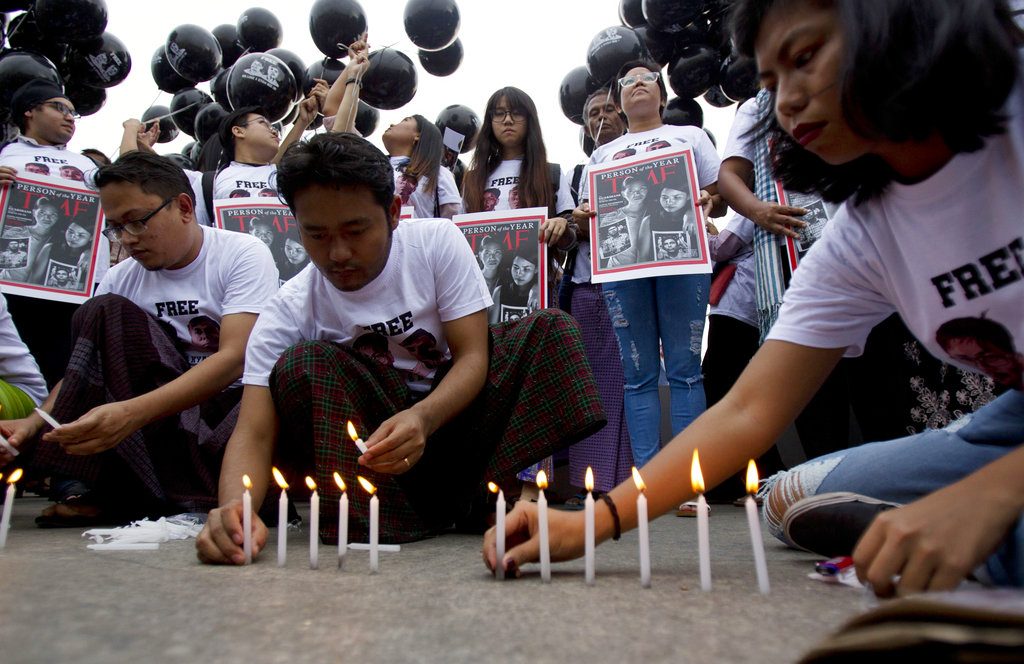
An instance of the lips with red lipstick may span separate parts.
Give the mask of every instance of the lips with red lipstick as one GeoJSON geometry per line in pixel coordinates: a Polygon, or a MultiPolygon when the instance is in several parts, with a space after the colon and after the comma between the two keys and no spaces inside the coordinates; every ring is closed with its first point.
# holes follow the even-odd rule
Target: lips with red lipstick
{"type": "Polygon", "coordinates": [[[827,122],[817,122],[815,123],[802,123],[793,128],[792,133],[793,138],[804,147],[820,136],[827,122]]]}

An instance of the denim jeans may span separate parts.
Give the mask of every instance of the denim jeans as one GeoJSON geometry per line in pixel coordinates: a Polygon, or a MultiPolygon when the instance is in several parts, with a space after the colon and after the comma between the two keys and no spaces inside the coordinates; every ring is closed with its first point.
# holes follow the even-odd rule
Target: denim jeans
{"type": "MultiPolygon", "coordinates": [[[[852,492],[895,504],[909,503],[959,480],[1017,448],[1024,440],[1024,392],[1011,390],[974,413],[961,418],[943,430],[931,430],[895,440],[868,444],[819,457],[771,478],[765,492],[779,492],[779,504],[788,505],[800,497],[833,492],[852,492]]],[[[984,566],[992,583],[999,585],[1024,586],[1024,519],[1019,518],[996,553],[987,560],[984,566]]],[[[780,526],[783,514],[768,507],[775,501],[770,494],[766,500],[765,518],[774,535],[785,542],[780,526]]]]}
{"type": "Polygon", "coordinates": [[[669,383],[671,400],[670,412],[673,435],[677,434],[701,414],[706,408],[700,365],[700,353],[708,302],[710,275],[682,275],[645,278],[604,284],[603,292],[619,347],[625,379],[624,392],[625,413],[635,463],[639,468],[656,455],[660,448],[661,407],[658,384],[661,365],[659,348],[663,349],[666,374],[669,383]]]}

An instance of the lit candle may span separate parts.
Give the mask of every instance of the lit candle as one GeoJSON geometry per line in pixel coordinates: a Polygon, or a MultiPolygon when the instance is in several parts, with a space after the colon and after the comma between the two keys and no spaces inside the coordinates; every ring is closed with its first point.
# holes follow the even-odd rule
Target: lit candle
{"type": "Polygon", "coordinates": [[[547,477],[544,470],[539,470],[535,481],[539,490],[537,503],[540,549],[541,577],[543,583],[549,583],[551,579],[551,569],[548,526],[547,501],[544,491],[548,485],[547,477]]]}
{"type": "Polygon", "coordinates": [[[0,549],[5,548],[6,544],[7,534],[9,529],[11,514],[16,490],[15,483],[22,477],[23,473],[22,469],[18,468],[11,473],[7,480],[8,486],[0,524],[0,549]]]}
{"type": "Polygon", "coordinates": [[[34,408],[34,410],[41,418],[53,428],[56,429],[62,425],[54,419],[50,414],[38,407],[34,408]]]}
{"type": "Polygon", "coordinates": [[[252,486],[250,478],[247,474],[243,474],[242,481],[245,490],[242,497],[243,515],[243,547],[245,562],[247,565],[252,563],[252,504],[250,490],[252,486]]]}
{"type": "Polygon", "coordinates": [[[319,525],[319,497],[317,491],[317,486],[315,482],[311,477],[307,476],[305,480],[307,486],[312,492],[310,500],[310,531],[309,542],[310,546],[309,557],[309,561],[310,569],[318,569],[319,525]]]}
{"type": "Polygon", "coordinates": [[[337,566],[339,570],[343,568],[344,561],[348,546],[348,513],[349,509],[347,493],[345,484],[339,473],[336,470],[333,474],[336,483],[341,492],[338,509],[338,531],[337,566]]]}
{"type": "Polygon", "coordinates": [[[748,495],[745,501],[745,507],[749,528],[759,590],[761,594],[765,595],[769,594],[770,587],[766,564],[763,540],[761,534],[758,512],[755,496],[758,489],[758,475],[755,463],[751,458],[748,463],[746,478],[746,487],[748,495]]]}
{"type": "Polygon", "coordinates": [[[374,485],[361,476],[357,476],[357,479],[363,488],[371,495],[370,504],[370,525],[369,529],[370,561],[370,569],[371,573],[376,573],[379,569],[379,502],[374,485]]]}
{"type": "Polygon", "coordinates": [[[651,585],[650,556],[647,501],[645,494],[645,483],[634,465],[632,472],[634,482],[638,491],[637,502],[637,518],[638,530],[641,586],[648,589],[651,585]]]}
{"type": "Polygon", "coordinates": [[[588,466],[585,476],[585,485],[587,493],[584,504],[585,518],[585,582],[589,585],[593,585],[595,578],[595,508],[593,494],[594,480],[592,468],[588,466]]]}
{"type": "Polygon", "coordinates": [[[708,517],[708,508],[706,500],[703,494],[705,486],[700,466],[698,452],[695,448],[692,460],[691,471],[691,481],[693,492],[698,495],[697,516],[699,551],[699,560],[701,587],[703,591],[711,591],[711,576],[708,517]]]}
{"type": "Polygon", "coordinates": [[[503,580],[505,573],[503,560],[505,553],[505,516],[506,504],[503,492],[494,482],[488,482],[488,488],[490,492],[497,494],[495,518],[496,569],[495,570],[497,579],[503,580]]]}
{"type": "Polygon", "coordinates": [[[284,567],[286,563],[287,549],[288,500],[287,493],[289,486],[282,474],[276,467],[272,467],[272,474],[281,491],[279,499],[278,520],[277,545],[277,566],[284,567]]]}
{"type": "Polygon", "coordinates": [[[366,453],[368,448],[363,440],[358,435],[352,422],[348,420],[347,425],[348,434],[362,454],[366,453]]]}

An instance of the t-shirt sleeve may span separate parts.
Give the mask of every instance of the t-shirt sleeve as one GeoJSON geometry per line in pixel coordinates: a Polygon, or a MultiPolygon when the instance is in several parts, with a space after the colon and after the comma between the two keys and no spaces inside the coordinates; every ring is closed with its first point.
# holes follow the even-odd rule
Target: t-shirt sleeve
{"type": "Polygon", "coordinates": [[[438,195],[438,201],[440,205],[444,205],[456,203],[461,205],[462,199],[460,195],[453,175],[448,169],[442,166],[438,172],[438,181],[437,185],[438,195]]]}
{"type": "MultiPolygon", "coordinates": [[[[278,272],[270,250],[261,241],[239,243],[237,249],[225,258],[225,295],[222,307],[222,316],[238,313],[260,313],[266,304],[277,292],[279,283],[278,272]]],[[[247,240],[250,238],[238,234],[234,234],[247,240]]]]}
{"type": "Polygon", "coordinates": [[[43,403],[48,394],[46,383],[35,360],[19,335],[6,306],[6,300],[0,295],[0,379],[22,390],[37,404],[43,403]]]}
{"type": "Polygon", "coordinates": [[[469,245],[462,233],[453,223],[438,224],[438,232],[433,234],[434,244],[430,255],[435,262],[434,273],[439,317],[442,322],[452,321],[488,308],[493,303],[486,287],[486,282],[469,245]]]}
{"type": "Polygon", "coordinates": [[[269,386],[269,379],[272,369],[285,350],[303,340],[302,321],[296,319],[291,310],[287,305],[283,295],[279,294],[270,299],[259,316],[247,343],[242,383],[246,385],[269,386]]]}
{"type": "Polygon", "coordinates": [[[186,170],[185,172],[191,184],[195,202],[195,217],[198,224],[204,226],[211,226],[213,225],[208,213],[204,193],[202,189],[202,172],[186,170]]]}
{"type": "Polygon", "coordinates": [[[721,160],[715,147],[704,130],[699,130],[699,135],[695,143],[694,153],[700,189],[717,183],[721,160]]]}
{"type": "Polygon", "coordinates": [[[822,237],[805,256],[794,273],[777,320],[766,338],[817,348],[847,348],[846,356],[862,355],[864,342],[872,328],[896,310],[883,294],[881,256],[863,229],[847,223],[849,219],[842,215],[832,220],[825,230],[822,237]]]}
{"type": "Polygon", "coordinates": [[[572,211],[576,207],[572,198],[571,185],[564,172],[560,171],[559,187],[557,193],[555,210],[559,214],[572,211]]]}
{"type": "Polygon", "coordinates": [[[723,161],[730,158],[736,157],[744,159],[750,163],[754,163],[755,157],[755,147],[753,137],[749,132],[757,124],[757,99],[751,99],[740,106],[734,119],[723,155],[723,161]]]}

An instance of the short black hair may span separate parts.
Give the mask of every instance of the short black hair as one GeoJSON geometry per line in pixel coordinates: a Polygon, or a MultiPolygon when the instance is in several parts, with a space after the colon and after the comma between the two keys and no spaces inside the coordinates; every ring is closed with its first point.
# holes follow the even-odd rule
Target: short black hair
{"type": "Polygon", "coordinates": [[[311,186],[339,187],[349,185],[362,185],[370,189],[375,201],[388,211],[394,199],[394,174],[388,157],[365,139],[348,133],[333,132],[314,136],[311,140],[298,142],[289,147],[279,163],[276,175],[277,188],[281,198],[294,210],[295,195],[300,191],[311,186]]]}
{"type": "Polygon", "coordinates": [[[944,350],[948,349],[951,342],[956,339],[971,339],[981,342],[986,342],[1008,353],[1015,353],[1016,351],[1012,336],[1004,325],[983,316],[981,317],[964,317],[950,320],[942,324],[936,331],[936,341],[944,350]]]}
{"type": "Polygon", "coordinates": [[[616,103],[620,109],[622,108],[621,97],[622,89],[618,82],[620,78],[626,76],[630,70],[639,67],[645,68],[649,71],[658,75],[657,83],[661,93],[661,102],[660,106],[663,111],[668,101],[668,94],[660,66],[656,63],[650,60],[644,59],[636,59],[627,62],[621,66],[613,82],[613,96],[616,103]]]}
{"type": "Polygon", "coordinates": [[[186,193],[195,207],[195,197],[189,180],[182,169],[171,161],[160,155],[139,151],[132,151],[121,156],[111,164],[98,169],[95,179],[96,188],[101,189],[109,184],[121,182],[137,185],[144,193],[157,195],[162,198],[168,198],[186,193]]]}
{"type": "Polygon", "coordinates": [[[263,109],[257,106],[249,106],[236,109],[230,113],[221,121],[218,131],[218,136],[223,151],[221,157],[222,163],[226,164],[235,159],[235,138],[232,129],[237,126],[244,126],[247,124],[245,118],[251,114],[264,115],[263,109]]]}
{"type": "MultiPolygon", "coordinates": [[[[1018,76],[1018,49],[1024,42],[1020,28],[1015,23],[1005,0],[839,0],[735,0],[730,19],[734,42],[740,53],[753,57],[761,25],[769,12],[805,1],[836,9],[843,32],[845,53],[840,75],[842,111],[853,130],[864,137],[898,142],[920,140],[938,133],[954,153],[971,152],[981,149],[987,137],[1004,132],[1006,118],[1002,110],[1018,76]],[[968,84],[970,93],[958,93],[956,86],[968,84]]],[[[767,113],[755,132],[757,140],[766,139],[773,144],[772,165],[776,176],[790,189],[804,192],[815,191],[831,202],[840,202],[852,197],[857,204],[882,194],[896,175],[880,157],[871,154],[841,165],[831,166],[799,145],[782,129],[773,113],[767,113]]]]}

